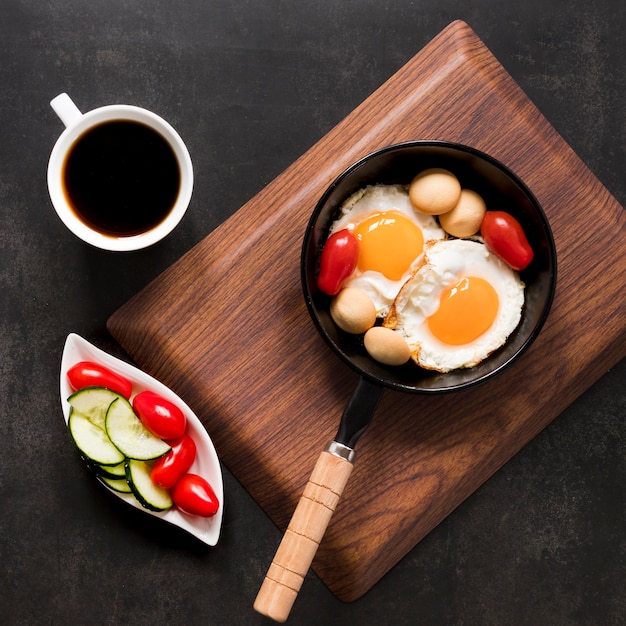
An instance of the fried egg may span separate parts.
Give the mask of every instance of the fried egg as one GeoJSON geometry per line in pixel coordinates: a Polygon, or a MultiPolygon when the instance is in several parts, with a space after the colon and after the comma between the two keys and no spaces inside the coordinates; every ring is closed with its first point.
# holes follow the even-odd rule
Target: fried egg
{"type": "Polygon", "coordinates": [[[524,302],[524,285],[515,271],[494,255],[480,241],[452,239],[426,244],[422,265],[402,288],[383,324],[404,336],[411,349],[411,357],[420,367],[441,372],[475,366],[503,344],[519,323],[524,302]]]}
{"type": "Polygon", "coordinates": [[[357,191],[345,201],[340,210],[340,217],[331,225],[330,234],[345,228],[351,231],[359,241],[359,259],[354,273],[344,282],[343,287],[355,287],[367,293],[372,300],[378,317],[385,317],[399,290],[419,264],[426,242],[445,238],[445,234],[433,216],[421,213],[414,208],[409,198],[407,188],[401,185],[371,185],[357,191]]]}

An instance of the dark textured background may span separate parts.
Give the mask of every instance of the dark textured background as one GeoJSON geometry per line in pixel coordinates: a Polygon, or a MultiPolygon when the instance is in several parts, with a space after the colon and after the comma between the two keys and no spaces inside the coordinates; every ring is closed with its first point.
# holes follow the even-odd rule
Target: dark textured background
{"type": "MultiPolygon", "coordinates": [[[[623,206],[626,201],[626,38],[626,6],[622,0],[574,1],[427,0],[275,1],[201,0],[2,0],[0,11],[0,284],[1,288],[0,367],[0,623],[13,625],[48,624],[265,624],[250,608],[281,535],[238,483],[225,470],[226,510],[221,543],[210,549],[113,499],[95,484],[74,451],[63,426],[58,393],[59,362],[65,335],[74,331],[117,355],[122,352],[105,330],[105,320],[124,302],[218,225],[311,146],[455,18],[466,20],[541,110],[623,206]],[[179,228],[164,242],[146,251],[119,256],[89,248],[74,238],[55,216],[44,185],[47,158],[63,126],[48,105],[50,98],[66,90],[82,110],[117,102],[144,106],[166,117],[186,140],[195,166],[196,186],[190,210],[179,228]]],[[[292,624],[556,625],[619,625],[626,623],[625,388],[626,362],[620,363],[416,547],[362,599],[348,605],[337,601],[311,572],[289,619],[292,624]]]]}

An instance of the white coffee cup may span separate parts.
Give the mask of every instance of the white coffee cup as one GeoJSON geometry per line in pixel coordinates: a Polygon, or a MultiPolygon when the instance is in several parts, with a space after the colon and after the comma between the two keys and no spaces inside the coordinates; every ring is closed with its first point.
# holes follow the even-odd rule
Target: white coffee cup
{"type": "Polygon", "coordinates": [[[48,163],[47,180],[50,197],[57,214],[69,230],[82,240],[98,248],[113,251],[129,251],[145,248],[161,240],[176,227],[186,212],[191,198],[193,186],[193,170],[190,155],[183,141],[173,127],[159,116],[145,109],[128,105],[110,105],[101,107],[82,114],[67,94],[63,93],[52,100],[50,104],[66,127],[55,144],[48,163]],[[178,165],[179,186],[170,207],[163,218],[143,231],[131,234],[104,232],[84,219],[72,204],[65,183],[66,160],[76,144],[93,129],[108,122],[131,122],[149,127],[168,143],[178,165]]]}

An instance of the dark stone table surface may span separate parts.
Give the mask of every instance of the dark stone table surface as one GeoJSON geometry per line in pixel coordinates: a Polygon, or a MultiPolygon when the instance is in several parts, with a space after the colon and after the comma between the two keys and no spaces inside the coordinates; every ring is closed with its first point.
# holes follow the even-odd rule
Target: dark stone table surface
{"type": "MultiPolygon", "coordinates": [[[[3,0],[0,9],[0,282],[1,290],[0,367],[0,623],[11,625],[232,625],[270,623],[252,611],[253,600],[280,538],[278,529],[225,468],[226,513],[220,543],[210,549],[119,503],[98,487],[76,454],[63,426],[58,389],[60,355],[66,335],[74,331],[114,354],[124,355],[104,327],[109,315],[221,223],[333,127],[455,18],[466,20],[543,113],[623,206],[626,201],[626,4],[621,0],[554,0],[514,2],[491,0],[319,0],[315,2],[270,0],[3,0]],[[45,175],[48,156],[63,127],[48,102],[65,90],[82,110],[119,102],[147,107],[169,120],[187,142],[195,167],[196,185],[189,212],[177,230],[163,242],[143,252],[119,255],[95,250],[77,240],[58,220],[48,198],[45,175]]],[[[311,572],[289,619],[294,624],[533,625],[618,625],[626,623],[625,392],[626,363],[621,361],[408,554],[364,597],[348,605],[337,600],[311,572]]]]}

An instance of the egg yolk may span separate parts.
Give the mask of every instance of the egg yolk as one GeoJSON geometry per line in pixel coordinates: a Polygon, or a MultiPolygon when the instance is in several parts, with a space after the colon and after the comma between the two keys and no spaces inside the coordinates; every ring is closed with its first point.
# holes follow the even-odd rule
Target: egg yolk
{"type": "Polygon", "coordinates": [[[461,278],[458,282],[445,288],[440,297],[440,305],[437,311],[428,318],[428,326],[434,336],[446,344],[457,345],[467,344],[481,336],[492,324],[497,316],[499,305],[498,294],[490,283],[482,278],[470,276],[461,278]]]}
{"type": "Polygon", "coordinates": [[[372,215],[357,225],[353,232],[355,236],[360,242],[359,249],[358,267],[361,271],[374,270],[381,273],[390,280],[399,280],[408,269],[417,256],[423,251],[423,237],[421,229],[406,216],[398,212],[385,212],[372,215]]]}

